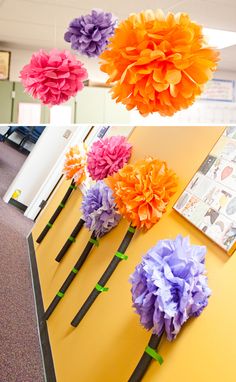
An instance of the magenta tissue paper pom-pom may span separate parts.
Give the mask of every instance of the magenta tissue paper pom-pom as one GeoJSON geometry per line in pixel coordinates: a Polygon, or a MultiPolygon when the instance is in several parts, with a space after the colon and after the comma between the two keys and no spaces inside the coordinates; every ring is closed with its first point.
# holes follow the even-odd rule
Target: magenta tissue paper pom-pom
{"type": "Polygon", "coordinates": [[[113,174],[119,171],[128,161],[131,155],[132,145],[127,141],[125,137],[121,136],[114,136],[102,139],[101,139],[93,143],[93,144],[87,156],[87,168],[90,175],[93,180],[100,180],[104,179],[113,174]]]}
{"type": "Polygon", "coordinates": [[[58,105],[69,100],[70,97],[75,96],[77,92],[83,89],[83,81],[88,78],[88,74],[82,63],[78,60],[76,56],[65,50],[61,51],[54,49],[48,53],[47,51],[41,50],[33,54],[31,58],[30,63],[24,66],[20,73],[20,77],[24,87],[31,96],[40,100],[44,104],[51,105],[58,105]]]}

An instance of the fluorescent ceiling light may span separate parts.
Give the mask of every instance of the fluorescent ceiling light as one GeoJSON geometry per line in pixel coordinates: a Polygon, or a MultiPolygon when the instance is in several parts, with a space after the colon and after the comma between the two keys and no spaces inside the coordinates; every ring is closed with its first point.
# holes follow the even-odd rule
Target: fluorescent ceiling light
{"type": "Polygon", "coordinates": [[[207,28],[203,28],[203,32],[206,37],[208,42],[210,46],[215,47],[219,49],[222,49],[231,46],[236,45],[236,32],[222,30],[207,28]]]}

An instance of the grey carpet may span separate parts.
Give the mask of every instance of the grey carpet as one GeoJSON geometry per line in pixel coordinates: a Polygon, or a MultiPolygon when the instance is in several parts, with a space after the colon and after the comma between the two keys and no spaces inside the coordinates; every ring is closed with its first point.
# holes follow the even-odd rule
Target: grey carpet
{"type": "Polygon", "coordinates": [[[3,143],[0,143],[0,292],[0,382],[44,382],[43,373],[34,303],[29,263],[29,259],[27,249],[26,237],[32,228],[33,222],[23,216],[22,212],[18,210],[14,207],[3,202],[2,197],[19,170],[26,157],[11,147],[3,143]]]}

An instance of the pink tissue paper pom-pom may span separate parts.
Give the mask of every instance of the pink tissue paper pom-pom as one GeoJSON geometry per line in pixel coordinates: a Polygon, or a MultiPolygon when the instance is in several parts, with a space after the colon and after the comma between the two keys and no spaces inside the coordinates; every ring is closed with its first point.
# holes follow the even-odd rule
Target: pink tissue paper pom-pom
{"type": "Polygon", "coordinates": [[[90,175],[93,180],[102,180],[115,173],[125,165],[128,161],[131,155],[132,145],[127,141],[125,137],[121,136],[112,136],[112,137],[101,139],[93,143],[92,147],[88,153],[87,160],[87,168],[90,175]]]}
{"type": "Polygon", "coordinates": [[[43,103],[51,106],[60,104],[67,101],[70,97],[75,96],[77,92],[83,89],[83,81],[88,78],[87,70],[84,68],[83,63],[78,60],[77,57],[66,50],[60,51],[54,48],[50,53],[43,50],[40,50],[32,55],[30,63],[24,66],[20,73],[20,78],[26,91],[33,97],[39,99],[43,103]]]}

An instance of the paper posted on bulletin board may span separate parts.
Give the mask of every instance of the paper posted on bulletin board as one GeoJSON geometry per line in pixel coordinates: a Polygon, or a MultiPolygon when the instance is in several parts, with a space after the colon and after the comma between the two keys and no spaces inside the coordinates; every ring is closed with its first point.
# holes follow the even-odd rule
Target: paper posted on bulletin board
{"type": "Polygon", "coordinates": [[[227,127],[227,128],[214,147],[202,164],[174,206],[174,209],[227,252],[232,255],[236,248],[236,126],[227,127]]]}

